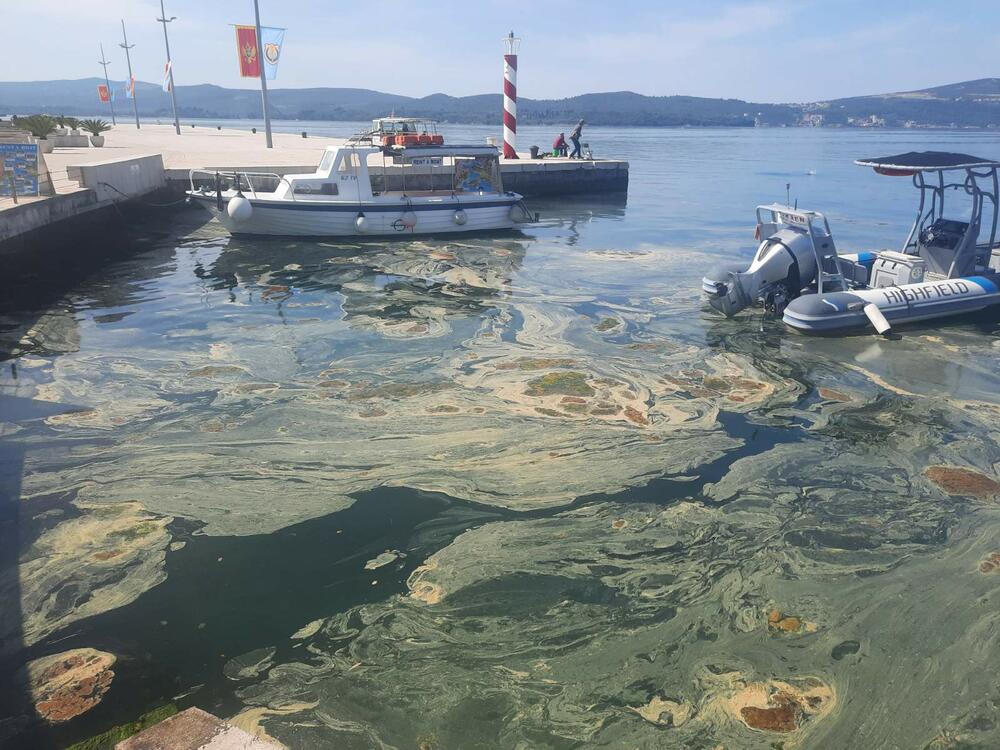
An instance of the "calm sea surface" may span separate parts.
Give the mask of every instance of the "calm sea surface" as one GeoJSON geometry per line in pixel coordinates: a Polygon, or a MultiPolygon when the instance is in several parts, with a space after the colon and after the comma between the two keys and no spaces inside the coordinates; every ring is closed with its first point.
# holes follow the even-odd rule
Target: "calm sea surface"
{"type": "MultiPolygon", "coordinates": [[[[754,206],[785,198],[826,213],[841,251],[899,247],[905,238],[917,198],[908,180],[879,177],[851,160],[914,150],[955,150],[1000,160],[1000,135],[980,132],[587,128],[594,154],[631,161],[629,196],[530,201],[543,220],[521,232],[446,239],[346,242],[232,239],[197,208],[145,217],[93,247],[66,245],[69,259],[8,287],[0,304],[0,476],[0,658],[4,675],[0,746],[63,747],[163,706],[198,706],[295,748],[994,748],[1000,746],[1000,484],[1000,325],[997,314],[905,329],[900,340],[803,338],[756,314],[726,321],[705,310],[699,298],[700,275],[715,262],[747,257],[753,248],[754,206]],[[103,665],[88,711],[60,723],[37,724],[35,717],[77,693],[29,697],[19,664],[68,651],[103,665]]],[[[360,123],[279,123],[279,130],[341,137],[360,130],[360,123]]],[[[491,127],[445,126],[448,140],[482,143],[491,127]]],[[[557,129],[524,127],[519,145],[550,145],[557,129]]]]}

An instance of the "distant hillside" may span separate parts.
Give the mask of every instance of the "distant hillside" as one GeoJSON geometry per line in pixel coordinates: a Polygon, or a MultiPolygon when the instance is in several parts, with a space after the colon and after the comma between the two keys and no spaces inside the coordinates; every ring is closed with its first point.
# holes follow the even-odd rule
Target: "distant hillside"
{"type": "MultiPolygon", "coordinates": [[[[521,98],[517,104],[520,123],[568,123],[584,116],[592,125],[704,125],[753,126],[756,114],[763,111],[770,122],[791,124],[797,120],[795,109],[781,105],[756,105],[741,101],[678,96],[649,98],[629,91],[583,95],[559,100],[536,100],[521,98]]],[[[274,118],[324,120],[367,120],[390,112],[464,123],[496,123],[503,106],[500,94],[454,97],[439,93],[420,98],[402,96],[363,89],[340,88],[278,89],[268,92],[274,118]]],[[[86,80],[0,83],[0,113],[25,114],[39,112],[74,115],[93,114],[103,108],[97,101],[96,86],[104,80],[90,77],[86,80]]],[[[259,118],[261,114],[260,93],[254,89],[229,89],[207,84],[177,87],[178,104],[181,117],[259,118]]],[[[143,116],[168,117],[171,113],[169,96],[156,84],[137,83],[139,111],[143,116]]],[[[131,102],[119,96],[115,104],[120,112],[130,110],[131,102]]],[[[122,82],[112,84],[120,92],[122,82]]]]}
{"type": "Polygon", "coordinates": [[[1000,78],[987,78],[914,91],[846,98],[803,106],[804,111],[823,115],[822,125],[848,125],[873,117],[883,120],[886,127],[1000,127],[1000,78]]]}
{"type": "MultiPolygon", "coordinates": [[[[518,121],[530,124],[569,124],[584,116],[591,125],[708,126],[799,125],[877,127],[1000,127],[1000,79],[990,78],[913,91],[801,104],[762,104],[733,99],[718,99],[682,96],[650,97],[631,92],[592,93],[558,100],[519,99],[518,121]]],[[[391,112],[452,122],[497,124],[502,105],[499,93],[454,98],[442,93],[416,98],[357,88],[276,89],[269,92],[274,118],[312,120],[366,120],[391,112]]],[[[91,78],[78,80],[0,83],[0,113],[92,115],[104,109],[97,101],[96,87],[103,79],[91,78]]],[[[181,117],[232,118],[259,118],[261,114],[260,93],[254,89],[231,89],[205,84],[178,87],[177,96],[181,117]]],[[[170,117],[170,99],[157,84],[137,83],[139,114],[152,117],[170,117]]],[[[130,110],[130,101],[119,96],[115,105],[121,113],[130,110]]],[[[118,92],[124,84],[112,82],[118,92]]]]}

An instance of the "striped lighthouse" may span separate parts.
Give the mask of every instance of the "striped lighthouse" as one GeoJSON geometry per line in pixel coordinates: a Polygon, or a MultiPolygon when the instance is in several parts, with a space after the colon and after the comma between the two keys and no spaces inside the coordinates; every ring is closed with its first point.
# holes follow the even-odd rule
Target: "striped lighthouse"
{"type": "Polygon", "coordinates": [[[503,128],[504,143],[503,148],[503,157],[507,159],[514,159],[518,158],[516,151],[516,112],[517,92],[516,88],[517,66],[517,55],[520,41],[512,32],[504,39],[506,46],[506,54],[504,55],[503,128]]]}

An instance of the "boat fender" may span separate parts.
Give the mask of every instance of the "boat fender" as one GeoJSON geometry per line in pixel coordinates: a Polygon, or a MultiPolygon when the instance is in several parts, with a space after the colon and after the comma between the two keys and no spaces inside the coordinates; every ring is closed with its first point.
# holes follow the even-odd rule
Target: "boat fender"
{"type": "Polygon", "coordinates": [[[462,209],[457,209],[453,215],[453,220],[456,225],[462,226],[466,224],[467,220],[467,216],[466,212],[462,209]]]}
{"type": "Polygon", "coordinates": [[[369,223],[367,218],[363,212],[358,212],[355,222],[356,230],[361,234],[366,234],[369,229],[369,223]]]}
{"type": "Polygon", "coordinates": [[[522,223],[530,221],[530,216],[522,204],[519,203],[512,206],[509,213],[510,220],[515,223],[522,223]]]}
{"type": "Polygon", "coordinates": [[[878,334],[883,335],[889,332],[891,327],[889,323],[879,308],[873,303],[866,303],[862,309],[864,313],[878,334]]]}
{"type": "Polygon", "coordinates": [[[230,199],[227,205],[226,210],[229,217],[236,223],[241,223],[250,219],[253,212],[253,207],[249,200],[239,194],[230,199]]]}

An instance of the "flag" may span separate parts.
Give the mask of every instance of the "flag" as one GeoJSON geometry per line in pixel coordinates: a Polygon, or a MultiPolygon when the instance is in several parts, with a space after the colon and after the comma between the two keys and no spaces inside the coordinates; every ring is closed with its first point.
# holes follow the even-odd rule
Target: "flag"
{"type": "Polygon", "coordinates": [[[237,25],[235,28],[240,68],[241,77],[260,78],[260,63],[257,46],[256,27],[237,25]]]}
{"type": "Polygon", "coordinates": [[[107,85],[103,84],[99,84],[97,88],[99,99],[99,101],[103,103],[107,103],[111,101],[110,91],[107,85]]]}
{"type": "Polygon", "coordinates": [[[134,75],[131,79],[125,82],[124,88],[123,92],[126,98],[134,98],[135,90],[135,80],[134,75]]]}
{"type": "Polygon", "coordinates": [[[265,75],[268,80],[272,80],[276,78],[276,71],[283,45],[283,40],[285,29],[281,28],[265,27],[261,27],[261,38],[265,75]]]}
{"type": "Polygon", "coordinates": [[[172,85],[172,61],[168,61],[165,65],[162,89],[165,92],[170,92],[172,85]]]}

